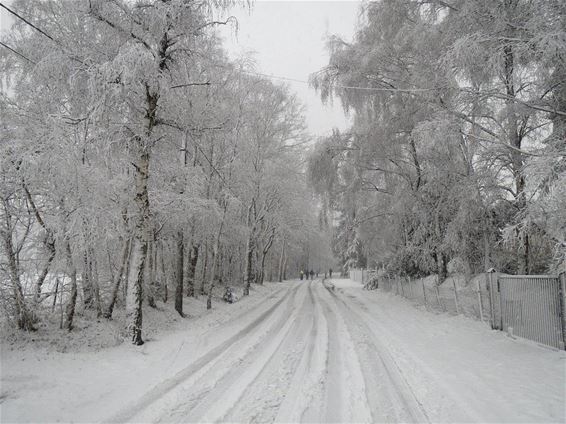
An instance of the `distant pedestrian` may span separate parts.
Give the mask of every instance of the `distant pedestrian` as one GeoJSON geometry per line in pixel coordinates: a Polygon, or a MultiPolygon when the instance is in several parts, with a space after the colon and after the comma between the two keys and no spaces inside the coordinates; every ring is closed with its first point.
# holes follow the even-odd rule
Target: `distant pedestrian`
{"type": "Polygon", "coordinates": [[[300,270],[300,280],[302,281],[303,280],[303,276],[304,274],[303,270],[300,270]]]}
{"type": "Polygon", "coordinates": [[[333,272],[331,268],[329,270],[329,278],[332,278],[332,272],[333,272]]]}
{"type": "Polygon", "coordinates": [[[314,278],[314,272],[311,268],[310,272],[310,276],[312,281],[314,278]]]}

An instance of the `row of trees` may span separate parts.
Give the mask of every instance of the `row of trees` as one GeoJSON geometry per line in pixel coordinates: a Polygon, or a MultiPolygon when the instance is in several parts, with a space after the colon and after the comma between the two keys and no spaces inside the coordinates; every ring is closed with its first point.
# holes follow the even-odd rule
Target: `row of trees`
{"type": "Polygon", "coordinates": [[[97,316],[111,318],[116,305],[126,305],[128,333],[134,344],[142,344],[142,302],[153,306],[174,296],[175,309],[183,316],[183,296],[206,296],[210,309],[214,286],[242,285],[248,295],[251,282],[262,284],[265,278],[282,280],[287,270],[297,270],[302,259],[300,252],[314,223],[303,168],[305,139],[302,111],[295,97],[284,88],[245,72],[245,63],[229,62],[214,31],[217,26],[231,23],[216,16],[232,6],[229,2],[208,0],[81,0],[15,1],[11,7],[18,17],[3,42],[13,50],[3,49],[1,59],[3,89],[0,94],[0,235],[2,240],[0,275],[2,307],[15,326],[32,331],[47,306],[46,301],[66,300],[63,327],[71,331],[78,297],[97,316]]]}
{"type": "Polygon", "coordinates": [[[566,257],[566,160],[566,3],[559,0],[408,0],[404,1],[384,0],[367,4],[353,43],[334,37],[329,40],[330,64],[310,78],[324,100],[337,96],[353,116],[352,130],[321,139],[309,160],[309,177],[320,197],[324,211],[336,225],[333,248],[345,266],[385,267],[392,272],[418,276],[437,272],[442,282],[449,270],[471,273],[494,267],[499,271],[522,274],[563,271],[566,257]]]}

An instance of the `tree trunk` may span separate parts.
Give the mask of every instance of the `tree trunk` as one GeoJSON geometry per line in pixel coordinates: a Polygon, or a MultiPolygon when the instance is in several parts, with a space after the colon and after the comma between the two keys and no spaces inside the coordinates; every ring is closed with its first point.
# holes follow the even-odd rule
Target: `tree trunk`
{"type": "Polygon", "coordinates": [[[122,280],[124,274],[128,259],[129,255],[129,246],[132,240],[125,240],[122,252],[122,256],[119,271],[117,275],[113,285],[113,289],[111,294],[111,298],[106,310],[103,315],[105,319],[111,319],[114,307],[118,296],[120,284],[122,280]]]}
{"type": "MultiPolygon", "coordinates": [[[[92,309],[94,306],[93,283],[92,282],[92,264],[89,255],[88,249],[86,246],[83,252],[83,271],[81,275],[82,279],[83,301],[85,309],[92,309]]],[[[85,245],[87,242],[85,236],[85,245]]]]}
{"type": "Polygon", "coordinates": [[[440,253],[436,255],[437,257],[438,283],[441,284],[446,280],[448,274],[447,267],[447,259],[445,254],[441,253],[440,253]]]}
{"type": "MultiPolygon", "coordinates": [[[[138,155],[135,168],[135,185],[136,193],[135,197],[136,211],[136,220],[127,281],[126,310],[127,324],[127,329],[131,336],[132,343],[136,345],[141,345],[144,343],[142,337],[142,308],[144,271],[148,245],[147,240],[149,218],[150,210],[147,184],[149,175],[149,152],[142,146],[138,144],[138,155]]],[[[140,139],[137,143],[141,143],[140,139]]]]}
{"type": "Polygon", "coordinates": [[[484,270],[482,271],[486,272],[491,268],[490,263],[490,248],[489,235],[485,229],[483,233],[484,253],[484,270]]]}
{"type": "Polygon", "coordinates": [[[200,294],[204,296],[206,294],[205,289],[205,283],[207,270],[208,260],[208,246],[206,242],[205,244],[204,255],[203,268],[202,272],[200,290],[200,294]]]}
{"type": "Polygon", "coordinates": [[[219,240],[220,236],[220,231],[218,237],[213,248],[213,253],[211,269],[209,280],[209,284],[207,298],[207,310],[212,309],[212,294],[215,282],[215,276],[218,259],[219,240]]]}
{"type": "Polygon", "coordinates": [[[147,285],[146,283],[147,292],[146,297],[148,305],[153,308],[156,308],[155,297],[155,274],[154,251],[154,242],[152,239],[148,244],[148,250],[147,273],[147,285]]]}
{"type": "MultiPolygon", "coordinates": [[[[519,129],[519,119],[516,112],[516,104],[515,99],[516,95],[514,83],[515,65],[515,54],[512,45],[508,44],[503,47],[504,63],[504,80],[507,98],[506,102],[507,116],[507,135],[509,145],[514,148],[511,152],[511,166],[515,183],[516,206],[518,211],[518,217],[526,209],[525,176],[523,170],[524,160],[521,152],[522,136],[519,129]]],[[[518,274],[529,274],[529,245],[528,228],[524,228],[522,232],[517,231],[517,235],[519,242],[519,247],[517,250],[518,274]]],[[[515,22],[516,5],[511,2],[505,2],[508,22],[515,22]]],[[[514,30],[510,27],[508,37],[514,37],[514,30]]]]}
{"type": "Polygon", "coordinates": [[[164,249],[163,244],[164,243],[160,242],[160,253],[161,277],[161,282],[162,298],[165,304],[168,300],[168,277],[165,269],[164,256],[164,249]]]}
{"type": "Polygon", "coordinates": [[[199,246],[200,245],[196,244],[192,246],[189,263],[187,279],[187,296],[191,297],[195,297],[195,282],[196,270],[199,254],[199,246]]]}
{"type": "Polygon", "coordinates": [[[100,318],[102,315],[102,306],[101,302],[99,281],[98,268],[98,262],[95,254],[92,248],[90,254],[91,255],[92,273],[91,274],[94,292],[94,296],[95,306],[97,314],[97,318],[100,318]]]}
{"type": "Polygon", "coordinates": [[[283,239],[283,240],[280,257],[279,261],[278,272],[278,281],[281,282],[283,281],[283,267],[285,252],[286,243],[286,239],[283,239]]]}
{"type": "Polygon", "coordinates": [[[47,227],[37,208],[24,180],[22,185],[28,201],[35,215],[38,222],[45,231],[45,238],[43,239],[43,243],[49,254],[48,258],[36,282],[35,301],[38,304],[41,300],[41,296],[42,286],[48,273],[50,267],[56,255],[55,241],[51,229],[47,227]]]}
{"type": "Polygon", "coordinates": [[[244,275],[244,288],[243,295],[245,296],[249,295],[252,278],[253,252],[254,254],[252,233],[250,233],[247,240],[245,260],[244,275]]]}
{"type": "Polygon", "coordinates": [[[72,256],[69,239],[67,238],[65,242],[65,251],[71,286],[70,295],[67,303],[65,309],[65,315],[64,328],[69,331],[71,331],[73,327],[73,321],[75,312],[77,295],[77,272],[72,256]]]}
{"type": "Polygon", "coordinates": [[[56,278],[56,283],[54,295],[51,312],[53,313],[55,310],[57,298],[60,282],[59,278],[56,278]]]}
{"type": "Polygon", "coordinates": [[[262,252],[261,256],[260,265],[260,269],[258,281],[260,285],[263,285],[264,281],[265,271],[265,261],[267,254],[264,252],[262,252]]]}
{"type": "Polygon", "coordinates": [[[10,278],[10,281],[14,295],[14,303],[17,320],[17,328],[27,331],[35,331],[36,329],[33,324],[33,315],[26,306],[20,279],[19,271],[16,258],[16,254],[13,248],[13,243],[12,238],[13,230],[11,220],[11,216],[9,212],[8,201],[3,199],[4,212],[5,216],[5,229],[2,235],[5,252],[8,260],[8,266],[10,278]]]}
{"type": "Polygon", "coordinates": [[[227,203],[225,203],[222,218],[222,220],[220,224],[215,242],[213,249],[213,255],[209,287],[207,301],[207,310],[212,308],[212,293],[216,276],[217,263],[219,262],[220,239],[221,237],[225,219],[227,208],[227,203]]]}
{"type": "Polygon", "coordinates": [[[41,296],[42,286],[48,274],[51,265],[56,255],[55,244],[53,240],[44,243],[47,248],[48,248],[49,254],[47,261],[44,266],[36,282],[35,301],[37,303],[41,302],[41,296]]]}
{"type": "Polygon", "coordinates": [[[184,317],[183,308],[183,283],[184,261],[184,238],[183,231],[179,231],[177,235],[177,251],[176,272],[176,276],[175,303],[175,310],[179,313],[181,317],[184,317]]]}

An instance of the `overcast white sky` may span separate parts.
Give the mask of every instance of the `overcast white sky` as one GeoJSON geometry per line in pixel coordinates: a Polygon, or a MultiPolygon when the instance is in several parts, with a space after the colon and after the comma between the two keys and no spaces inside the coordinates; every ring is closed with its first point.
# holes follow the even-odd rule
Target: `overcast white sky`
{"type": "MultiPolygon", "coordinates": [[[[238,18],[239,29],[236,37],[232,36],[229,28],[223,28],[222,33],[226,39],[225,47],[234,58],[253,50],[258,72],[267,74],[307,81],[310,73],[317,71],[328,63],[328,55],[325,48],[325,39],[328,34],[339,34],[348,40],[352,39],[361,1],[278,1],[260,0],[253,3],[251,11],[244,9],[235,9],[230,13],[238,18]]],[[[309,131],[314,135],[329,134],[334,126],[344,130],[348,125],[348,121],[343,112],[339,101],[335,100],[334,105],[323,105],[316,93],[305,84],[291,82],[287,82],[306,107],[306,116],[309,131]]]]}
{"type": "MultiPolygon", "coordinates": [[[[220,29],[226,41],[225,45],[231,56],[236,57],[254,52],[253,57],[256,62],[258,72],[306,81],[310,73],[317,71],[328,63],[328,55],[325,49],[325,39],[328,34],[339,34],[349,41],[352,37],[357,20],[360,1],[284,1],[256,0],[250,10],[246,8],[236,8],[230,13],[238,19],[239,28],[236,38],[228,27],[220,29]]],[[[287,82],[305,106],[308,129],[313,135],[328,135],[335,126],[343,130],[349,125],[338,100],[332,105],[323,105],[316,93],[305,84],[292,82],[287,82]]],[[[11,23],[10,13],[0,7],[0,31],[7,31],[11,23]]],[[[12,4],[11,0],[4,0],[4,4],[12,4]]]]}

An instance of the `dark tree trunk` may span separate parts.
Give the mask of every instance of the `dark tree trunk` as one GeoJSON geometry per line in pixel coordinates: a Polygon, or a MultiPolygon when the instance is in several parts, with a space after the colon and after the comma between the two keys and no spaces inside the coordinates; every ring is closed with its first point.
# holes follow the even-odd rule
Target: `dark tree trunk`
{"type": "Polygon", "coordinates": [[[286,241],[284,238],[282,245],[279,262],[278,271],[278,281],[281,282],[283,281],[283,268],[285,253],[286,241]]]}
{"type": "Polygon", "coordinates": [[[253,278],[253,255],[254,253],[252,236],[251,233],[247,240],[245,261],[244,276],[244,288],[243,295],[245,296],[249,295],[250,291],[251,282],[253,278]]]}
{"type": "Polygon", "coordinates": [[[94,306],[94,294],[92,278],[92,263],[89,256],[88,248],[83,249],[83,271],[81,276],[82,278],[83,300],[84,305],[85,309],[92,309],[94,306]]]}
{"type": "Polygon", "coordinates": [[[187,275],[187,296],[191,297],[195,297],[195,283],[196,269],[198,261],[199,253],[199,244],[192,245],[187,275]]]}
{"type": "Polygon", "coordinates": [[[156,308],[155,297],[156,286],[155,281],[155,274],[154,251],[155,249],[153,240],[148,243],[148,253],[147,270],[146,274],[147,282],[146,289],[147,287],[147,294],[146,296],[148,305],[153,308],[156,308]]]}
{"type": "Polygon", "coordinates": [[[168,276],[165,269],[164,250],[163,244],[164,243],[160,242],[160,254],[161,276],[161,284],[162,298],[165,304],[168,300],[168,276]]]}
{"type": "Polygon", "coordinates": [[[65,240],[65,250],[68,270],[71,281],[71,286],[69,299],[67,304],[65,308],[65,317],[64,328],[69,331],[71,331],[73,327],[73,321],[75,312],[77,295],[77,273],[72,256],[69,239],[65,240]]]}
{"type": "Polygon", "coordinates": [[[90,255],[91,253],[92,274],[91,274],[94,292],[94,296],[95,306],[97,314],[97,318],[102,317],[102,306],[100,294],[99,278],[98,269],[98,262],[95,254],[93,250],[91,250],[90,255]]]}
{"type": "Polygon", "coordinates": [[[447,267],[447,258],[445,254],[441,253],[440,253],[436,255],[437,259],[438,279],[438,283],[441,284],[446,280],[448,274],[447,267]]]}
{"type": "Polygon", "coordinates": [[[184,317],[183,308],[183,288],[184,256],[184,238],[183,233],[181,230],[177,235],[177,253],[176,272],[176,276],[175,303],[175,309],[180,315],[180,316],[184,317]]]}
{"type": "Polygon", "coordinates": [[[206,294],[205,287],[206,276],[207,272],[208,260],[209,253],[208,255],[208,246],[206,242],[205,244],[203,265],[203,267],[201,279],[200,290],[200,294],[204,296],[206,294]]]}

